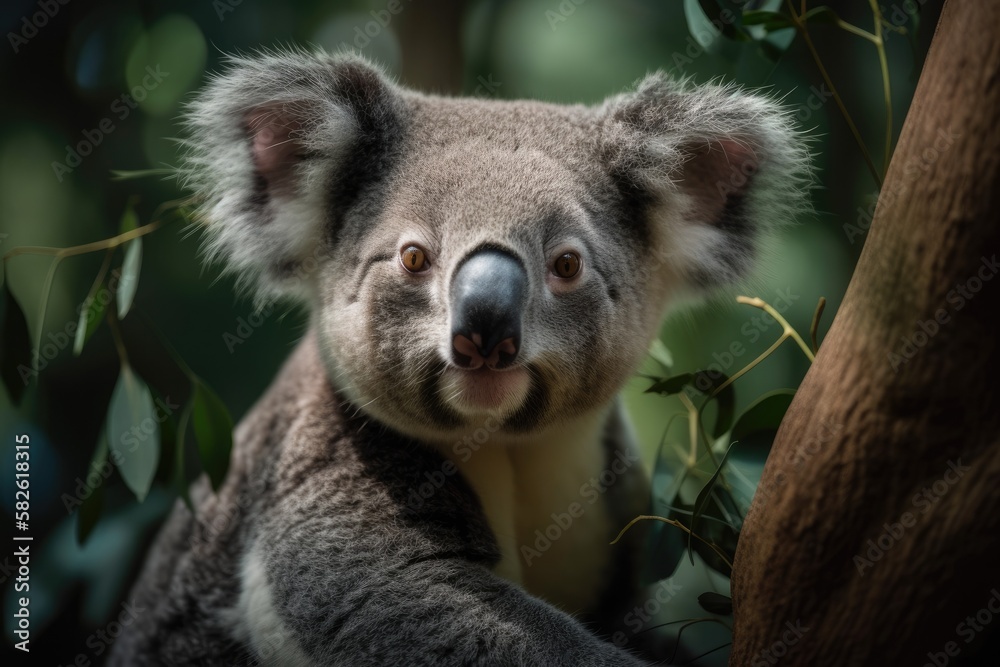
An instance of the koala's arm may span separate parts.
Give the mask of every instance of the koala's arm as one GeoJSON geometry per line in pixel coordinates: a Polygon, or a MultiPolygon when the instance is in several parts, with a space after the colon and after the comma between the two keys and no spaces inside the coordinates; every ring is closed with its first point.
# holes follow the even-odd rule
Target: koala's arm
{"type": "MultiPolygon", "coordinates": [[[[463,553],[436,553],[402,558],[386,543],[382,555],[367,549],[378,549],[379,536],[372,534],[365,545],[327,532],[316,520],[300,524],[294,534],[265,540],[260,551],[280,616],[299,644],[282,657],[300,651],[313,664],[392,665],[639,665],[640,660],[591,634],[575,619],[544,602],[530,596],[463,553]],[[357,554],[342,561],[340,555],[331,560],[332,542],[343,541],[357,554]]],[[[269,647],[263,646],[259,653],[266,655],[269,647]]]]}

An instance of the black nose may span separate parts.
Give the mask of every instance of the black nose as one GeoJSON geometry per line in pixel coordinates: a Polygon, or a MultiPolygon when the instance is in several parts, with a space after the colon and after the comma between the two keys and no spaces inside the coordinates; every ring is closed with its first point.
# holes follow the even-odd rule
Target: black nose
{"type": "Polygon", "coordinates": [[[521,319],[527,288],[527,277],[524,267],[518,259],[502,251],[489,249],[478,251],[466,259],[454,276],[450,291],[452,315],[452,353],[454,362],[464,368],[474,369],[485,365],[490,368],[501,369],[511,365],[516,360],[521,340],[521,319]]]}

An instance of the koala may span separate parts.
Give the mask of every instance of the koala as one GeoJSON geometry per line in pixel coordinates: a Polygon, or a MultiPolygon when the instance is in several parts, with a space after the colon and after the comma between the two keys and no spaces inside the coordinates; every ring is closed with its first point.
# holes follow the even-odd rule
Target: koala
{"type": "Polygon", "coordinates": [[[805,145],[778,102],[723,85],[693,86],[656,73],[596,106],[442,97],[407,90],[358,55],[286,51],[235,57],[198,95],[185,114],[188,139],[182,179],[199,203],[208,249],[261,304],[288,297],[310,309],[309,329],[264,396],[236,427],[229,475],[215,493],[203,478],[192,487],[194,513],[179,501],[151,550],[132,594],[144,612],[114,646],[111,665],[636,665],[644,661],[636,634],[621,627],[638,586],[641,539],[609,544],[629,519],[648,510],[649,487],[617,394],[644,358],[671,301],[743,279],[765,251],[771,232],[800,211],[808,175],[805,145]]]}

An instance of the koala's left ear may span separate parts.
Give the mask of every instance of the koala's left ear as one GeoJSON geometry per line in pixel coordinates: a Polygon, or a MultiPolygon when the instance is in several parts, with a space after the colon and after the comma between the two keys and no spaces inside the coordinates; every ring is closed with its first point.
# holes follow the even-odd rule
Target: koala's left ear
{"type": "Polygon", "coordinates": [[[662,257],[676,269],[690,287],[703,288],[732,282],[746,276],[759,250],[764,234],[808,209],[806,194],[811,178],[805,139],[794,129],[789,113],[771,99],[722,85],[689,86],[657,72],[643,80],[635,91],[607,100],[603,111],[601,137],[602,160],[640,220],[631,221],[646,226],[647,235],[662,257]]]}

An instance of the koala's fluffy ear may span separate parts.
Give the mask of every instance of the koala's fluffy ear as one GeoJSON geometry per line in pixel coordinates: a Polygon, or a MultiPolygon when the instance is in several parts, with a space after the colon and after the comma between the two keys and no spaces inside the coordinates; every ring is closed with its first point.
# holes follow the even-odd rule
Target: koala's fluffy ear
{"type": "Polygon", "coordinates": [[[733,86],[690,86],[659,73],[645,77],[636,90],[605,102],[601,138],[602,157],[630,206],[643,219],[632,221],[645,226],[661,257],[680,273],[688,287],[705,288],[736,281],[747,274],[767,232],[808,209],[806,193],[811,180],[805,139],[793,127],[789,113],[769,98],[742,92],[733,86]]]}
{"type": "Polygon", "coordinates": [[[212,79],[187,109],[185,121],[188,131],[187,154],[181,171],[185,186],[194,192],[208,235],[207,251],[213,259],[220,259],[246,283],[258,290],[258,296],[307,290],[316,266],[336,232],[338,211],[347,206],[358,191],[380,176],[397,129],[400,102],[395,88],[380,71],[359,57],[321,53],[287,52],[228,58],[228,70],[212,79]]]}

